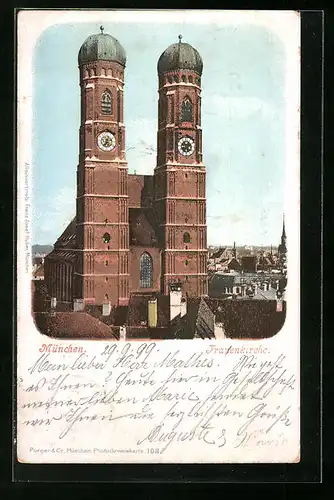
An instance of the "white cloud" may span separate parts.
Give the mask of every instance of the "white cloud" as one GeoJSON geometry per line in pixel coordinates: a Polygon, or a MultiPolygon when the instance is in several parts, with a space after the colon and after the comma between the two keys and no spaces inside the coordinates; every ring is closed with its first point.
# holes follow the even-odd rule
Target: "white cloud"
{"type": "Polygon", "coordinates": [[[262,115],[263,118],[268,119],[273,119],[277,118],[278,112],[275,107],[271,105],[267,102],[255,96],[238,96],[240,97],[223,96],[218,94],[214,94],[206,99],[205,103],[206,109],[213,109],[216,116],[232,119],[244,119],[254,115],[262,115]]]}
{"type": "Polygon", "coordinates": [[[155,119],[134,119],[136,120],[131,120],[127,123],[126,134],[126,154],[130,173],[136,171],[137,174],[152,174],[156,163],[156,145],[157,140],[156,136],[157,124],[155,119]]]}

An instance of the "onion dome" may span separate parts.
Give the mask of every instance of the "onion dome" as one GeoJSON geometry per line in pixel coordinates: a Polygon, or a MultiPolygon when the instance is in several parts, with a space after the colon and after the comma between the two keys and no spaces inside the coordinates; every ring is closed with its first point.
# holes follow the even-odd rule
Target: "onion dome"
{"type": "Polygon", "coordinates": [[[170,45],[162,54],[159,59],[157,68],[159,74],[170,71],[181,70],[191,70],[195,71],[201,76],[203,69],[203,62],[201,57],[197,50],[189,44],[180,42],[183,36],[179,35],[179,43],[170,45]]]}
{"type": "Polygon", "coordinates": [[[89,36],[82,45],[79,51],[78,58],[79,65],[92,61],[96,61],[100,60],[107,61],[116,62],[125,67],[126,63],[126,54],[124,49],[117,39],[110,35],[103,33],[104,28],[101,25],[101,33],[89,36]]]}

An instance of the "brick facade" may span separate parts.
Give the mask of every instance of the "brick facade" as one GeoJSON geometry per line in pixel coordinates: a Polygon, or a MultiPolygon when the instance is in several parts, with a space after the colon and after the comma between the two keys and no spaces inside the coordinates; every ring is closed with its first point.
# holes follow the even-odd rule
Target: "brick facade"
{"type": "Polygon", "coordinates": [[[75,281],[74,292],[76,298],[83,298],[86,303],[102,303],[107,300],[116,305],[127,303],[129,296],[129,227],[128,223],[127,164],[125,158],[125,133],[123,107],[124,68],[116,62],[104,61],[95,61],[80,66],[81,106],[80,147],[77,175],[77,220],[76,235],[77,247],[74,277],[75,281]],[[112,150],[106,151],[100,148],[98,142],[99,134],[110,131],[116,140],[112,150]],[[109,93],[110,108],[103,108],[103,95],[109,93]]]}
{"type": "Polygon", "coordinates": [[[128,174],[125,150],[124,97],[124,67],[118,62],[99,60],[80,63],[81,117],[79,136],[79,161],[77,169],[77,201],[76,216],[61,243],[58,239],[54,250],[46,259],[46,281],[50,294],[59,300],[70,301],[79,298],[86,304],[109,301],[114,305],[127,305],[131,292],[169,293],[169,284],[177,281],[182,282],[183,293],[196,297],[207,294],[206,168],[202,162],[201,99],[200,74],[193,70],[167,71],[159,75],[158,127],[157,136],[157,163],[153,176],[137,176],[128,174]],[[149,288],[141,288],[141,260],[144,253],[150,256],[152,264],[152,281],[149,288]],[[105,147],[101,147],[101,133],[110,134],[105,147]],[[66,260],[61,255],[68,252],[66,260]],[[184,146],[182,140],[188,141],[184,146]]]}
{"type": "Polygon", "coordinates": [[[167,295],[170,283],[177,281],[183,282],[183,291],[190,296],[207,295],[207,243],[205,179],[206,171],[202,161],[201,100],[200,76],[194,71],[184,70],[165,72],[159,79],[159,105],[157,166],[155,170],[156,185],[155,202],[163,244],[162,292],[167,295]],[[179,148],[183,138],[190,138],[194,149],[190,155],[183,155],[179,148]],[[188,113],[183,112],[184,105],[188,103],[188,113]]]}

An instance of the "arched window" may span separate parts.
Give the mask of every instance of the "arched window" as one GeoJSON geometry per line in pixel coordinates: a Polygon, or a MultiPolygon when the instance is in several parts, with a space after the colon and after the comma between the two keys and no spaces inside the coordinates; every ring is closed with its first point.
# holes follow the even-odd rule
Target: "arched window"
{"type": "Polygon", "coordinates": [[[151,256],[147,253],[146,252],[142,254],[140,261],[140,287],[143,288],[152,288],[153,284],[153,265],[151,256]]]}
{"type": "Polygon", "coordinates": [[[105,90],[102,95],[101,104],[101,110],[102,114],[108,115],[112,114],[112,96],[110,91],[109,90],[105,90]]]}
{"type": "Polygon", "coordinates": [[[181,120],[182,122],[186,121],[188,122],[192,122],[193,118],[193,106],[191,101],[189,97],[185,97],[185,98],[182,103],[181,112],[181,120]]]}
{"type": "Polygon", "coordinates": [[[186,231],[183,235],[183,242],[186,243],[190,243],[190,234],[187,232],[186,231]]]}
{"type": "Polygon", "coordinates": [[[110,234],[106,232],[105,234],[104,232],[103,238],[103,242],[105,243],[109,243],[110,241],[110,234]]]}

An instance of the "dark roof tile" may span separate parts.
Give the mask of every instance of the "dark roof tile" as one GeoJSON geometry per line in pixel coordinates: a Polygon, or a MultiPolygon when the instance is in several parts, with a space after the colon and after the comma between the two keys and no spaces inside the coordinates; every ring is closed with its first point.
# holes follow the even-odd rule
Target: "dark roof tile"
{"type": "Polygon", "coordinates": [[[57,312],[53,313],[35,313],[33,316],[37,327],[42,333],[51,337],[60,338],[76,338],[87,339],[104,338],[112,340],[115,339],[112,329],[97,319],[84,312],[70,312],[66,313],[62,312],[57,312]]]}

